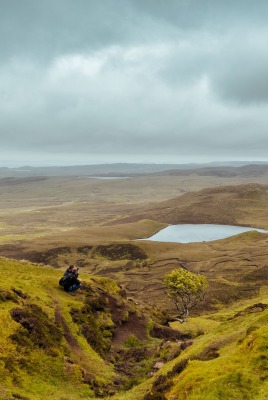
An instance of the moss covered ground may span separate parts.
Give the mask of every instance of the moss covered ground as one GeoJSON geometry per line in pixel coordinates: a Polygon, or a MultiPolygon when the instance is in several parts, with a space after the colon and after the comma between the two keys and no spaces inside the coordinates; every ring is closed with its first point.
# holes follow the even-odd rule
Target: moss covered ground
{"type": "Polygon", "coordinates": [[[73,322],[69,312],[73,307],[82,307],[82,298],[78,295],[74,297],[63,291],[59,288],[58,281],[62,273],[50,267],[42,267],[31,264],[0,259],[0,273],[2,277],[0,288],[0,324],[1,328],[0,347],[0,399],[22,398],[29,399],[63,399],[73,400],[90,398],[94,397],[92,387],[86,382],[91,373],[95,385],[103,386],[110,383],[114,374],[112,367],[106,363],[88,344],[83,336],[79,334],[78,327],[73,322]],[[56,311],[68,328],[68,337],[64,331],[64,325],[57,321],[56,311]]]}
{"type": "MultiPolygon", "coordinates": [[[[268,392],[268,288],[264,287],[259,296],[254,299],[240,302],[215,314],[190,319],[189,322],[179,327],[182,332],[193,335],[193,344],[184,351],[174,360],[166,365],[152,385],[146,399],[186,400],[263,400],[267,399],[268,392]]],[[[179,324],[173,322],[173,326],[179,324]]]]}
{"type": "MultiPolygon", "coordinates": [[[[191,318],[184,324],[173,323],[171,326],[192,339],[185,346],[178,340],[171,342],[164,340],[158,346],[155,360],[162,361],[164,365],[157,371],[152,369],[151,359],[148,355],[151,347],[156,345],[152,338],[144,348],[141,342],[133,333],[126,338],[114,358],[121,356],[121,360],[116,365],[103,357],[103,352],[109,344],[109,330],[113,331],[115,318],[120,319],[120,324],[124,326],[133,310],[124,308],[120,289],[112,279],[92,277],[86,274],[81,277],[87,288],[97,287],[97,291],[85,299],[85,293],[81,292],[72,297],[63,291],[57,284],[62,272],[47,266],[43,266],[0,258],[1,283],[0,288],[0,398],[4,400],[16,399],[33,400],[71,400],[97,398],[120,400],[257,400],[266,400],[268,395],[268,289],[264,284],[257,297],[240,301],[213,313],[191,318]],[[116,315],[102,313],[103,306],[109,307],[115,302],[115,310],[122,310],[116,315]],[[128,377],[116,391],[115,383],[129,366],[128,377]],[[94,324],[88,310],[98,310],[94,324]],[[98,341],[91,341],[97,322],[98,341]],[[106,293],[104,297],[97,297],[98,293],[106,293]]],[[[121,335],[117,329],[116,336],[121,335]]]]}

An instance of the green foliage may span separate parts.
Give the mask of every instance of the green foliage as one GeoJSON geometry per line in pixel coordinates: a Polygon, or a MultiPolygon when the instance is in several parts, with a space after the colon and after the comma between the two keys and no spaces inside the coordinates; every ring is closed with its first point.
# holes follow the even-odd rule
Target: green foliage
{"type": "Polygon", "coordinates": [[[143,400],[167,400],[167,398],[165,394],[166,391],[170,388],[171,384],[170,380],[169,380],[167,375],[159,375],[152,385],[152,388],[150,392],[146,394],[143,400]]]}
{"type": "MultiPolygon", "coordinates": [[[[113,365],[109,364],[105,346],[109,346],[115,323],[117,327],[125,326],[126,314],[132,317],[131,310],[125,307],[118,286],[111,280],[100,278],[91,279],[86,273],[82,278],[88,286],[88,291],[78,293],[74,296],[70,296],[59,288],[58,282],[61,272],[48,267],[42,267],[30,264],[0,259],[0,272],[7,278],[1,283],[0,292],[0,397],[4,400],[14,399],[41,400],[56,399],[67,400],[76,400],[102,397],[107,399],[122,400],[163,400],[168,399],[185,400],[228,400],[233,399],[264,400],[268,392],[268,322],[268,294],[263,285],[262,298],[251,300],[229,308],[213,315],[207,315],[197,319],[193,318],[181,327],[184,332],[194,332],[195,339],[189,348],[178,350],[175,343],[169,344],[157,355],[167,363],[152,376],[154,361],[147,343],[142,343],[135,337],[130,336],[123,346],[113,353],[113,365]],[[100,346],[106,358],[105,362],[92,348],[91,340],[105,340],[100,346]],[[78,318],[76,323],[70,314],[71,311],[78,318]],[[87,334],[92,337],[89,341],[85,340],[87,334]],[[202,336],[197,335],[202,330],[202,336]],[[111,397],[116,390],[116,395],[111,397]]],[[[149,333],[151,327],[150,321],[147,328],[149,333]]]]}
{"type": "Polygon", "coordinates": [[[183,269],[177,269],[168,274],[165,277],[164,282],[168,290],[168,295],[173,301],[179,313],[178,317],[182,322],[186,320],[189,314],[189,310],[196,306],[200,302],[204,300],[204,298],[208,284],[206,279],[203,275],[199,275],[195,274],[183,269]]]}
{"type": "Polygon", "coordinates": [[[151,330],[152,331],[154,325],[154,321],[150,320],[147,325],[147,332],[148,338],[151,334],[151,330]]]}
{"type": "Polygon", "coordinates": [[[144,250],[143,250],[139,247],[135,245],[127,243],[128,244],[120,244],[104,245],[100,245],[96,247],[95,252],[95,256],[100,256],[106,258],[110,260],[144,260],[148,258],[148,257],[144,250]]]}
{"type": "Polygon", "coordinates": [[[182,350],[181,349],[181,345],[176,342],[178,341],[166,341],[160,345],[155,355],[158,358],[164,361],[170,361],[178,357],[182,350]]]}
{"type": "MultiPolygon", "coordinates": [[[[49,267],[40,266],[25,262],[21,262],[0,258],[0,272],[5,278],[0,285],[0,397],[6,400],[17,398],[33,400],[63,399],[74,400],[94,398],[94,392],[102,392],[105,387],[111,384],[114,374],[113,369],[101,359],[81,335],[77,334],[77,325],[72,322],[69,309],[81,306],[80,295],[72,297],[59,288],[58,281],[63,272],[49,267]],[[89,379],[90,374],[93,378],[89,379]]],[[[98,279],[98,286],[102,286],[102,278],[98,279]]],[[[89,277],[85,275],[84,281],[90,281],[89,277]]],[[[111,331],[107,329],[107,336],[111,331]]]]}
{"type": "Polygon", "coordinates": [[[42,308],[35,304],[28,304],[21,308],[18,307],[11,310],[10,314],[14,321],[18,322],[21,326],[11,337],[13,341],[17,343],[21,347],[26,347],[29,349],[33,347],[41,348],[52,355],[57,355],[59,351],[57,351],[63,336],[61,329],[52,321],[51,321],[46,313],[42,309],[42,308]]]}
{"type": "Polygon", "coordinates": [[[129,335],[129,337],[125,340],[124,345],[124,346],[128,348],[132,348],[141,347],[142,345],[142,344],[137,338],[135,335],[129,335]]]}
{"type": "Polygon", "coordinates": [[[109,350],[111,346],[112,333],[111,331],[114,325],[111,316],[107,294],[107,293],[99,289],[95,293],[91,291],[85,298],[83,308],[72,308],[70,312],[73,320],[79,327],[80,331],[87,341],[90,346],[101,356],[104,357],[109,350]]]}
{"type": "Polygon", "coordinates": [[[114,359],[113,361],[115,369],[118,373],[120,377],[121,381],[121,386],[123,391],[128,391],[133,387],[143,382],[147,379],[148,374],[152,371],[152,367],[155,362],[147,347],[138,340],[134,335],[130,335],[128,339],[124,343],[122,347],[114,354],[114,359]]]}
{"type": "Polygon", "coordinates": [[[0,302],[12,301],[13,302],[17,303],[18,301],[17,297],[14,292],[13,294],[11,291],[5,290],[0,288],[0,302]]]}
{"type": "MultiPolygon", "coordinates": [[[[182,361],[187,358],[188,362],[184,369],[179,368],[179,362],[173,369],[174,374],[172,387],[167,390],[168,394],[167,398],[176,398],[176,400],[182,400],[186,398],[190,400],[229,400],[234,399],[257,400],[264,400],[268,385],[268,359],[267,355],[268,343],[268,329],[267,324],[268,310],[264,308],[252,313],[251,307],[247,307],[238,313],[233,311],[234,316],[224,320],[217,324],[211,325],[211,329],[196,339],[190,348],[182,352],[178,359],[182,361]]],[[[215,318],[217,314],[210,317],[215,318]]]]}

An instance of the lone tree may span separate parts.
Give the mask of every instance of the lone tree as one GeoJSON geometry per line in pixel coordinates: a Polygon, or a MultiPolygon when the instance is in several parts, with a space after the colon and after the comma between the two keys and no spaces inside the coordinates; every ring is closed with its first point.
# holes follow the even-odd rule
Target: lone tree
{"type": "Polygon", "coordinates": [[[189,311],[199,303],[204,300],[205,294],[208,286],[206,278],[202,275],[198,275],[190,272],[184,269],[176,269],[169,274],[165,275],[164,282],[168,290],[168,295],[173,301],[178,311],[178,316],[171,320],[176,320],[182,323],[186,321],[189,315],[189,311]]]}

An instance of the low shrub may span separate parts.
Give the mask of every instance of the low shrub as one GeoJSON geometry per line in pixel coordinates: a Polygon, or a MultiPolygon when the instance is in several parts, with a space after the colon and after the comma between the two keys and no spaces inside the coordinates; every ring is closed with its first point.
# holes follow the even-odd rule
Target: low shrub
{"type": "Polygon", "coordinates": [[[15,333],[11,335],[11,338],[17,345],[28,348],[35,347],[43,349],[50,355],[54,356],[58,355],[57,350],[59,343],[62,339],[63,335],[62,331],[55,322],[51,321],[47,314],[36,304],[28,304],[21,308],[14,308],[9,312],[14,321],[18,322],[21,326],[15,333]]]}

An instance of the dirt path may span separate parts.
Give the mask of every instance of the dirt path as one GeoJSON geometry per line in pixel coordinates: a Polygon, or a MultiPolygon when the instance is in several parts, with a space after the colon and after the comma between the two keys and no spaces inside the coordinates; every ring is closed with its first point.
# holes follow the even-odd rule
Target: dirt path
{"type": "Polygon", "coordinates": [[[79,365],[84,371],[84,373],[90,373],[92,370],[92,361],[85,353],[72,333],[63,315],[62,314],[61,309],[57,301],[57,300],[54,299],[55,311],[55,319],[58,324],[63,328],[64,336],[71,350],[71,354],[72,362],[73,362],[79,365]]]}

